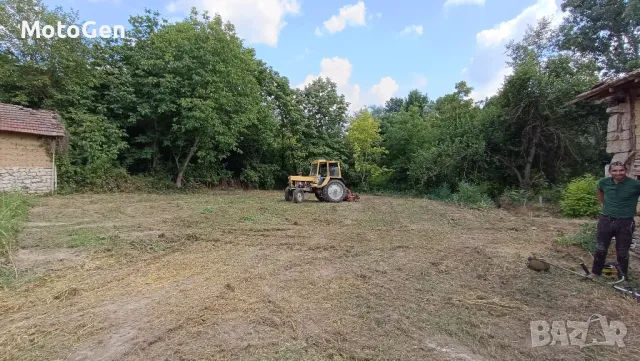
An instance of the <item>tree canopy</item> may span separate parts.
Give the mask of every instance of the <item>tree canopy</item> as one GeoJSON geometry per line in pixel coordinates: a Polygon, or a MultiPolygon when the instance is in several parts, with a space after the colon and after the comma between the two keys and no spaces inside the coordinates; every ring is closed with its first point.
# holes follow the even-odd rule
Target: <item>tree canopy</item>
{"type": "Polygon", "coordinates": [[[69,151],[58,158],[60,186],[68,190],[115,188],[138,176],[177,187],[234,182],[249,187],[282,188],[287,175],[306,171],[313,158],[340,159],[347,182],[355,188],[428,193],[438,188],[474,183],[495,197],[511,188],[538,190],[567,183],[570,179],[587,173],[598,174],[608,159],[605,149],[607,117],[603,106],[584,103],[565,105],[568,101],[606,77],[639,68],[639,0],[567,0],[562,7],[569,14],[557,29],[548,18],[529,28],[523,39],[506,47],[513,74],[506,78],[499,92],[481,103],[469,98],[473,89],[463,81],[457,82],[452,93],[434,99],[416,89],[404,96],[388,99],[385,104],[349,116],[349,104],[330,78],[318,78],[302,89],[291,88],[289,80],[264,62],[237,36],[233,25],[215,16],[193,10],[187,18],[171,24],[151,9],[131,18],[127,39],[43,38],[30,40],[19,37],[19,20],[79,23],[78,14],[45,7],[39,0],[0,0],[0,23],[7,24],[0,33],[0,102],[54,110],[61,115],[69,134],[69,151]]]}

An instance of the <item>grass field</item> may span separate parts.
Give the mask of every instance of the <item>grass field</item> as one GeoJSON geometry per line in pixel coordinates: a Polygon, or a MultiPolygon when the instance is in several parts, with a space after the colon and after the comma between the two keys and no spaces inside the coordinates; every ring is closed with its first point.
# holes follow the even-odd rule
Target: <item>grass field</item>
{"type": "MultiPolygon", "coordinates": [[[[640,352],[640,305],[608,288],[553,268],[548,273],[536,273],[526,268],[526,258],[533,253],[578,272],[580,259],[590,265],[590,255],[581,249],[556,246],[553,240],[560,231],[567,234],[578,231],[581,221],[511,214],[503,210],[471,210],[422,199],[365,196],[357,203],[328,204],[309,199],[301,204],[286,203],[280,192],[217,192],[188,195],[153,195],[131,194],[54,196],[37,200],[18,238],[11,277],[4,275],[0,298],[0,359],[5,360],[462,360],[474,361],[513,360],[635,360],[640,352]],[[587,321],[596,313],[626,324],[625,346],[531,346],[530,321],[587,321]]],[[[587,341],[604,339],[598,322],[591,322],[587,341]]]]}

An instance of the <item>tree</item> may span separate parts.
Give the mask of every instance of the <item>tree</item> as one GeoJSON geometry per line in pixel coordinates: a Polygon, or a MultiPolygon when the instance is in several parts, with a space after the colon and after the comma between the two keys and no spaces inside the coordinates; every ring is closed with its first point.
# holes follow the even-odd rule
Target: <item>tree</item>
{"type": "Polygon", "coordinates": [[[174,25],[161,27],[150,35],[141,45],[142,52],[136,52],[132,60],[132,67],[136,74],[138,86],[146,91],[140,92],[138,122],[151,138],[156,138],[158,129],[162,135],[162,146],[166,148],[175,163],[176,176],[175,185],[182,188],[186,171],[192,161],[198,162],[200,179],[204,181],[213,180],[215,170],[226,156],[237,147],[240,136],[245,129],[256,121],[257,111],[261,104],[260,90],[256,77],[257,68],[253,50],[243,48],[241,40],[237,37],[231,24],[224,24],[219,16],[212,19],[205,12],[200,19],[196,10],[192,9],[190,17],[174,25]],[[152,122],[162,124],[153,131],[147,128],[152,122]]]}
{"type": "Polygon", "coordinates": [[[463,80],[455,85],[455,92],[439,98],[431,105],[431,110],[425,117],[425,121],[422,127],[422,140],[419,145],[419,150],[412,155],[409,171],[412,183],[415,188],[425,190],[444,183],[456,183],[466,180],[479,180],[477,174],[482,168],[485,142],[483,136],[482,125],[478,120],[481,109],[473,104],[473,100],[467,98],[472,90],[463,80]]]}
{"type": "Polygon", "coordinates": [[[394,98],[391,98],[385,102],[385,111],[388,113],[394,113],[399,112],[403,109],[404,105],[404,99],[402,98],[392,97],[394,98]]]}
{"type": "Polygon", "coordinates": [[[421,116],[428,112],[428,108],[431,102],[427,95],[419,92],[421,91],[415,89],[410,91],[405,101],[404,100],[403,108],[405,111],[415,107],[418,111],[421,116]]]}
{"type": "MultiPolygon", "coordinates": [[[[346,156],[343,137],[347,122],[347,115],[349,104],[343,95],[337,93],[337,85],[328,78],[318,78],[296,93],[296,100],[302,110],[303,117],[306,121],[305,125],[303,149],[308,149],[308,158],[329,158],[340,159],[346,156]]],[[[307,159],[306,164],[311,159],[307,159]]]]}
{"type": "MultiPolygon", "coordinates": [[[[597,70],[593,62],[574,58],[554,51],[549,42],[553,40],[547,22],[542,20],[536,28],[529,28],[523,40],[519,43],[511,43],[507,46],[514,68],[513,74],[507,78],[500,92],[490,105],[499,107],[498,115],[488,120],[486,153],[510,169],[517,178],[521,189],[528,190],[534,186],[534,170],[538,172],[541,183],[553,179],[553,175],[559,171],[557,165],[566,164],[569,160],[578,161],[582,156],[576,150],[587,144],[592,148],[601,144],[603,133],[601,123],[607,119],[590,105],[580,104],[566,104],[578,94],[587,90],[598,81],[597,70]]],[[[587,152],[587,157],[595,153],[587,152]]]]}
{"type": "Polygon", "coordinates": [[[640,0],[566,0],[561,7],[568,15],[560,27],[562,36],[559,40],[560,49],[572,51],[596,61],[600,70],[604,70],[607,77],[613,76],[640,68],[640,0]]]}
{"type": "Polygon", "coordinates": [[[368,180],[373,177],[379,185],[385,173],[388,173],[388,169],[378,165],[381,156],[387,152],[381,145],[382,139],[380,132],[380,124],[367,110],[362,110],[351,123],[346,136],[346,140],[353,150],[355,167],[355,171],[358,176],[360,184],[366,189],[368,188],[368,180]]]}

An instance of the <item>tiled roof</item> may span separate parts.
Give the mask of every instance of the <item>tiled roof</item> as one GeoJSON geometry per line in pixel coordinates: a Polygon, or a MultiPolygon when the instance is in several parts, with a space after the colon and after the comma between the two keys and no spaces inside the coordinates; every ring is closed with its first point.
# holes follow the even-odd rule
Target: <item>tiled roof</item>
{"type": "Polygon", "coordinates": [[[640,68],[614,80],[607,82],[601,82],[597,84],[588,91],[579,95],[570,102],[569,104],[585,100],[589,101],[602,99],[614,95],[615,92],[619,90],[627,90],[635,88],[640,88],[640,68]]]}
{"type": "Polygon", "coordinates": [[[0,131],[9,131],[13,132],[37,134],[40,135],[65,137],[65,132],[59,117],[55,112],[46,110],[37,110],[14,105],[0,103],[0,131]]]}

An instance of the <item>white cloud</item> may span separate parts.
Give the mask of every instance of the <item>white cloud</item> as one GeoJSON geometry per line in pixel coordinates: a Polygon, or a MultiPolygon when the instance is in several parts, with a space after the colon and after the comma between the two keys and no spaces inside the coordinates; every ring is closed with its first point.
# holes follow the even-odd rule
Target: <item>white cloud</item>
{"type": "MultiPolygon", "coordinates": [[[[555,0],[538,0],[537,3],[525,9],[513,19],[499,23],[491,29],[483,30],[476,35],[476,40],[479,45],[487,47],[494,47],[499,46],[509,39],[516,38],[521,38],[525,31],[528,25],[535,25],[536,21],[546,16],[559,14],[560,8],[555,0]]],[[[557,23],[561,20],[561,16],[558,16],[553,19],[557,23]]]]}
{"type": "Polygon", "coordinates": [[[423,26],[421,25],[409,25],[404,28],[400,34],[403,35],[409,35],[413,33],[420,35],[423,35],[423,26]]]}
{"type": "Polygon", "coordinates": [[[381,78],[380,82],[372,87],[369,92],[369,96],[374,98],[377,100],[376,104],[382,104],[392,97],[399,90],[399,86],[397,82],[393,79],[389,76],[381,78]]]}
{"type": "Polygon", "coordinates": [[[456,6],[465,5],[483,5],[485,4],[485,0],[448,0],[444,3],[444,7],[456,6]]]}
{"type": "Polygon", "coordinates": [[[517,41],[521,40],[528,26],[535,26],[538,20],[548,16],[553,16],[555,25],[559,24],[562,18],[560,7],[561,0],[538,0],[536,4],[525,8],[522,12],[512,19],[503,21],[491,28],[479,32],[476,36],[477,49],[469,64],[463,71],[469,84],[475,88],[471,95],[473,99],[480,100],[493,95],[499,90],[506,76],[512,73],[512,69],[506,67],[507,58],[504,47],[509,40],[513,39],[517,41]]]}
{"type": "Polygon", "coordinates": [[[335,83],[337,87],[337,91],[345,96],[346,101],[350,103],[349,111],[359,111],[363,106],[376,104],[380,105],[393,96],[398,91],[399,87],[395,80],[388,76],[381,78],[379,83],[371,87],[363,100],[361,96],[361,88],[359,84],[351,84],[350,79],[352,74],[353,66],[348,59],[337,57],[330,58],[323,58],[320,64],[321,72],[317,75],[310,74],[296,87],[301,90],[319,77],[328,78],[335,83]]]}
{"type": "MultiPolygon", "coordinates": [[[[339,32],[343,30],[348,26],[359,26],[366,25],[365,16],[366,9],[364,2],[360,1],[357,4],[344,6],[339,9],[339,14],[333,16],[323,23],[324,29],[331,33],[339,32]]],[[[315,32],[316,35],[322,35],[322,30],[318,27],[315,32]]]]}
{"type": "Polygon", "coordinates": [[[300,14],[300,5],[298,0],[174,0],[165,7],[169,13],[181,12],[188,15],[192,6],[202,11],[207,10],[212,16],[217,13],[226,21],[233,23],[239,36],[243,38],[249,43],[263,43],[273,47],[277,45],[280,32],[286,25],[285,17],[300,14]]]}

